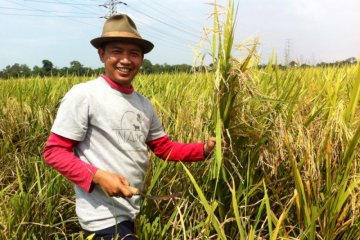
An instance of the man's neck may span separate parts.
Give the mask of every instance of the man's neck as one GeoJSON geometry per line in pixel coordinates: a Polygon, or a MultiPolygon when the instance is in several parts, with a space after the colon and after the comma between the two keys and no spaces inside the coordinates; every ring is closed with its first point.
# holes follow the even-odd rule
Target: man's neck
{"type": "Polygon", "coordinates": [[[99,75],[114,89],[121,92],[126,94],[130,94],[134,92],[134,89],[132,85],[128,86],[124,86],[118,83],[111,79],[107,76],[104,74],[99,75]]]}

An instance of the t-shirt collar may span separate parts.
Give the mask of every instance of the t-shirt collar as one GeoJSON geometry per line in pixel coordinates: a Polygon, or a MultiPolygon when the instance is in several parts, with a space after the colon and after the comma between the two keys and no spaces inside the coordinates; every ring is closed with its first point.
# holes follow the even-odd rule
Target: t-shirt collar
{"type": "Polygon", "coordinates": [[[132,85],[131,85],[128,87],[123,86],[110,79],[109,77],[103,74],[100,75],[110,86],[111,87],[116,90],[126,94],[130,94],[134,92],[134,89],[132,85]]]}

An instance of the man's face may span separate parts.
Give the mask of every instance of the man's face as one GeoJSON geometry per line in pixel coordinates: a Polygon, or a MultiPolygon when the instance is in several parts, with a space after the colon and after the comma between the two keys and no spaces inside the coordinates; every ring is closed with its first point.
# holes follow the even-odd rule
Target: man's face
{"type": "Polygon", "coordinates": [[[138,73],[143,61],[143,56],[141,48],[136,44],[117,42],[111,42],[106,45],[104,49],[100,48],[98,49],[99,56],[105,67],[105,74],[112,80],[124,86],[130,86],[132,81],[136,75],[138,73]]]}

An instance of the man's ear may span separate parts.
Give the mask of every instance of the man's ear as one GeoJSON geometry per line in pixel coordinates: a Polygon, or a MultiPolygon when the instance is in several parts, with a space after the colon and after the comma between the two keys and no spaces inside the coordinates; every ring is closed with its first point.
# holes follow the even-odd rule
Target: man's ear
{"type": "Polygon", "coordinates": [[[98,54],[101,61],[102,62],[104,63],[104,49],[102,48],[98,48],[98,54]]]}
{"type": "Polygon", "coordinates": [[[142,53],[142,57],[141,66],[143,64],[144,60],[144,53],[142,53]]]}

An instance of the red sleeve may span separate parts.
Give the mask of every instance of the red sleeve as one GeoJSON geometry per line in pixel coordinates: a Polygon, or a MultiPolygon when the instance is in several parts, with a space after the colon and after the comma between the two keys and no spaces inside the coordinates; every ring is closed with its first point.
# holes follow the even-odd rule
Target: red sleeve
{"type": "Polygon", "coordinates": [[[177,161],[192,162],[197,161],[204,160],[204,156],[203,147],[204,143],[190,143],[188,144],[176,142],[171,141],[168,135],[160,138],[147,142],[148,147],[153,151],[155,155],[164,160],[177,161]]]}
{"type": "Polygon", "coordinates": [[[53,133],[51,133],[46,143],[43,154],[46,163],[51,166],[59,172],[65,177],[86,191],[91,192],[93,188],[92,180],[97,168],[89,164],[84,162],[80,158],[76,157],[73,151],[73,147],[79,143],[77,141],[66,138],[53,133]]]}

